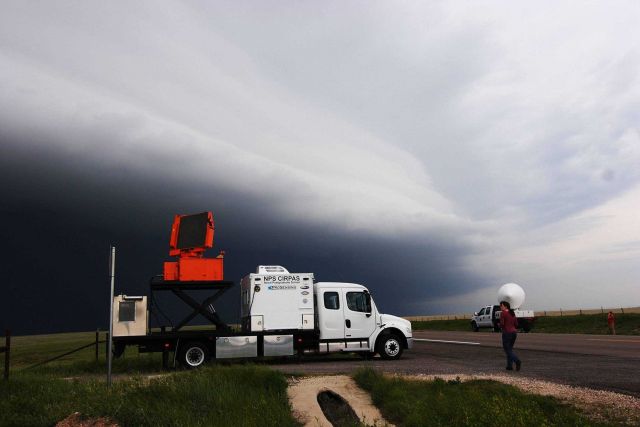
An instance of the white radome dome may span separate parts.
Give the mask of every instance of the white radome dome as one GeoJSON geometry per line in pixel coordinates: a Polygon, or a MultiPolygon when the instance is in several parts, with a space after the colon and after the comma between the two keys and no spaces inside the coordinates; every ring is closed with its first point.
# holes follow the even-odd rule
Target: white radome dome
{"type": "Polygon", "coordinates": [[[501,286],[498,291],[498,302],[503,301],[508,301],[512,309],[516,309],[521,307],[524,302],[525,298],[525,292],[522,287],[514,283],[508,283],[501,286]]]}

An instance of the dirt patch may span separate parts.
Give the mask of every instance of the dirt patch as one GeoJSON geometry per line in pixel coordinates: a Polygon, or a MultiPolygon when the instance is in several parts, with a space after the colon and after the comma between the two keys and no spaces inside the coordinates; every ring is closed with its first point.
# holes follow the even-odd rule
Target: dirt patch
{"type": "Polygon", "coordinates": [[[351,377],[341,375],[335,376],[321,376],[298,378],[290,378],[289,383],[288,394],[295,418],[305,426],[322,427],[332,427],[331,423],[325,416],[318,402],[318,394],[324,391],[331,391],[342,397],[350,406],[363,424],[374,426],[393,426],[384,420],[378,409],[374,406],[368,393],[358,387],[351,377]]]}
{"type": "Polygon", "coordinates": [[[498,375],[409,375],[402,378],[432,381],[436,378],[440,378],[446,381],[459,379],[465,381],[478,379],[493,380],[514,386],[526,392],[555,397],[578,408],[589,417],[597,421],[615,421],[631,425],[640,425],[640,399],[625,394],[561,384],[520,376],[498,375]]]}
{"type": "Polygon", "coordinates": [[[79,412],[75,412],[63,420],[59,421],[56,425],[56,427],[120,427],[117,423],[109,419],[104,417],[96,418],[91,418],[84,416],[79,412]]]}

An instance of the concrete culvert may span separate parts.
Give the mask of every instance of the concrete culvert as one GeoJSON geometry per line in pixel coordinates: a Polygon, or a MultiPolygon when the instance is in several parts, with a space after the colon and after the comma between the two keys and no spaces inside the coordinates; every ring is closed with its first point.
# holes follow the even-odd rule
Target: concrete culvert
{"type": "Polygon", "coordinates": [[[317,400],[319,405],[328,421],[335,427],[360,426],[361,424],[360,419],[350,405],[341,396],[334,392],[329,390],[321,391],[317,396],[317,400]]]}

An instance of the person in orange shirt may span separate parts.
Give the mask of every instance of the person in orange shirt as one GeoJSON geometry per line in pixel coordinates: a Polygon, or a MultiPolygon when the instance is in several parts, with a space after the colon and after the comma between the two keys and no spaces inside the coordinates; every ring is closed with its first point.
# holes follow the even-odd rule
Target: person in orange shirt
{"type": "Polygon", "coordinates": [[[610,310],[607,317],[607,321],[610,334],[615,335],[616,335],[615,328],[615,317],[613,312],[611,311],[610,310]]]}

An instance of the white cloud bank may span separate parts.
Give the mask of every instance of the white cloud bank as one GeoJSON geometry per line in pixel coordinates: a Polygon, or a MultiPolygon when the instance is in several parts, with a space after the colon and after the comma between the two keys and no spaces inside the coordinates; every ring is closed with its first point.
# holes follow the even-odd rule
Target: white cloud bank
{"type": "MultiPolygon", "coordinates": [[[[637,216],[640,200],[640,48],[638,3],[542,4],[467,3],[425,5],[408,3],[227,4],[155,2],[126,4],[95,2],[48,3],[6,2],[0,21],[0,123],[15,132],[40,131],[51,135],[50,142],[73,155],[157,173],[157,162],[167,165],[162,172],[203,184],[224,182],[229,189],[255,199],[270,201],[271,213],[295,220],[403,238],[449,240],[467,248],[466,269],[487,275],[497,283],[469,284],[474,296],[507,281],[518,281],[526,288],[532,305],[539,308],[640,304],[639,231],[637,216]]],[[[424,305],[435,311],[436,300],[424,305]]]]}

